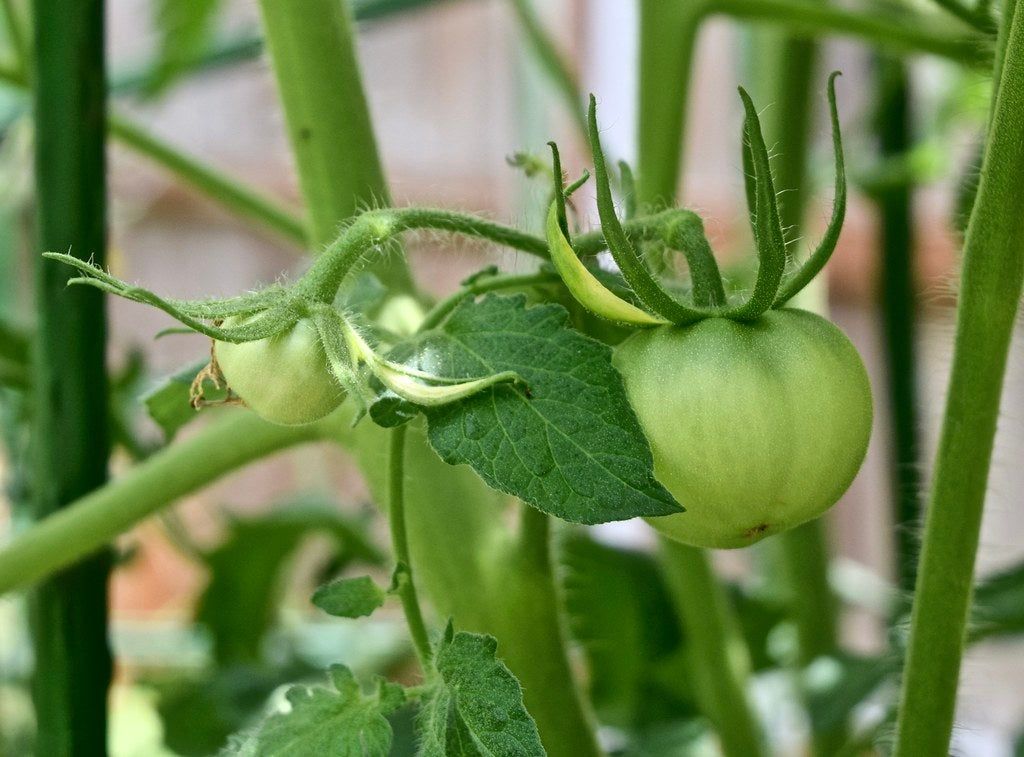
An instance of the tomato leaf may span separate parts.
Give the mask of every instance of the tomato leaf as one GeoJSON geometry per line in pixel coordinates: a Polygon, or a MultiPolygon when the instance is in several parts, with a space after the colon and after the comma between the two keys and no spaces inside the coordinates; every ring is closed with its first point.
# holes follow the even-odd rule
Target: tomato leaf
{"type": "Polygon", "coordinates": [[[382,589],[368,575],[354,578],[345,578],[336,580],[321,586],[313,593],[312,603],[328,614],[337,617],[356,618],[370,615],[383,604],[386,598],[386,592],[382,589]]]}
{"type": "Polygon", "coordinates": [[[497,642],[493,637],[463,632],[454,632],[450,624],[436,652],[436,665],[440,680],[424,699],[419,724],[421,735],[420,756],[425,757],[474,757],[486,755],[514,755],[525,757],[545,754],[535,723],[525,708],[520,685],[507,666],[495,657],[497,642]]]}
{"type": "Polygon", "coordinates": [[[294,755],[331,755],[335,757],[385,757],[389,754],[392,738],[392,730],[386,716],[400,708],[406,700],[401,686],[376,678],[371,694],[364,694],[351,671],[345,666],[335,665],[328,672],[331,688],[294,686],[286,694],[291,707],[290,712],[273,714],[252,732],[234,741],[221,754],[236,757],[284,757],[294,755]]]}
{"type": "Polygon", "coordinates": [[[196,621],[208,629],[213,639],[214,655],[220,664],[249,663],[260,660],[263,638],[274,621],[282,587],[281,576],[298,548],[309,535],[319,532],[331,535],[337,544],[334,560],[339,569],[356,560],[371,564],[380,564],[384,559],[362,533],[359,524],[351,522],[329,508],[328,503],[307,499],[293,502],[264,517],[232,520],[229,537],[220,546],[203,556],[212,576],[197,604],[196,621]]]}
{"type": "Polygon", "coordinates": [[[495,386],[458,403],[422,409],[428,420],[430,444],[447,464],[469,464],[491,487],[516,496],[540,510],[568,521],[591,524],[632,518],[673,514],[683,509],[654,477],[650,449],[627,398],[619,375],[612,365],[610,348],[569,328],[566,310],[555,304],[527,307],[525,297],[488,295],[478,301],[468,300],[459,305],[441,327],[402,347],[392,356],[418,368],[453,378],[472,378],[513,370],[526,382],[528,393],[508,385],[495,386]]]}
{"type": "MultiPolygon", "coordinates": [[[[198,413],[190,404],[190,388],[197,374],[204,368],[208,361],[203,360],[188,365],[171,375],[164,378],[142,395],[141,399],[154,422],[160,427],[169,442],[179,430],[197,417],[198,413]]],[[[211,402],[221,401],[228,396],[225,388],[218,389],[207,379],[204,383],[204,398],[211,402]]]]}
{"type": "Polygon", "coordinates": [[[154,68],[147,85],[150,95],[162,92],[188,70],[189,66],[201,57],[209,43],[222,4],[221,0],[159,0],[155,5],[155,24],[159,37],[159,45],[154,68]]]}
{"type": "Polygon", "coordinates": [[[992,637],[1014,635],[1024,633],[1024,562],[982,579],[975,588],[968,639],[972,642],[992,637]]]}

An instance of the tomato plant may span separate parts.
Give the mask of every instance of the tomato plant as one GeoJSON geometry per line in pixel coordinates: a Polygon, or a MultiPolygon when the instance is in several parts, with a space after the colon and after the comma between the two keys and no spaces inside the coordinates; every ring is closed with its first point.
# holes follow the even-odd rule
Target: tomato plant
{"type": "MultiPolygon", "coordinates": [[[[6,318],[18,297],[0,291],[0,401],[16,534],[0,548],[0,592],[30,588],[34,719],[16,743],[0,729],[0,752],[106,754],[113,661],[108,640],[108,577],[132,558],[112,559],[111,543],[144,518],[161,512],[161,534],[210,579],[198,591],[191,620],[204,636],[203,666],[143,680],[162,728],[154,753],[571,756],[715,753],[752,757],[794,749],[821,756],[869,752],[895,729],[897,755],[945,754],[950,747],[960,661],[968,643],[1021,633],[1020,565],[975,583],[974,567],[1007,354],[1024,280],[1024,223],[1015,189],[1024,173],[1024,22],[1014,0],[972,4],[943,0],[933,9],[894,0],[892,9],[773,0],[639,0],[636,167],[606,159],[595,96],[583,109],[578,76],[546,29],[547,7],[509,0],[528,53],[560,98],[589,165],[571,182],[553,141],[550,160],[524,151],[510,160],[546,197],[519,228],[472,213],[394,202],[382,165],[357,55],[356,24],[433,3],[429,0],[306,0],[259,0],[260,32],[225,46],[216,33],[221,4],[160,0],[158,51],[145,75],[106,75],[103,0],[65,6],[33,0],[31,15],[16,1],[1,2],[5,138],[23,112],[34,124],[35,316],[27,326],[6,318]],[[946,115],[918,139],[906,59],[921,52],[993,79],[979,168],[962,180],[963,258],[952,375],[921,543],[914,534],[922,497],[914,322],[912,190],[945,163],[923,153],[948,151],[946,115]],[[300,275],[233,297],[181,300],[124,280],[105,267],[106,141],[114,139],[229,211],[311,254],[300,275]],[[276,82],[305,212],[304,216],[147,133],[119,104],[127,90],[155,97],[192,72],[249,58],[264,49],[276,82]],[[721,14],[750,26],[738,140],[754,266],[720,265],[700,214],[679,204],[693,54],[704,20],[721,14]],[[221,516],[223,540],[210,547],[167,507],[236,469],[302,443],[336,448],[358,467],[375,512],[343,510],[329,493],[291,494],[262,517],[221,516]],[[886,380],[876,408],[868,372],[854,344],[827,316],[822,277],[847,221],[847,161],[858,162],[851,176],[879,209],[886,380]],[[875,412],[893,427],[893,590],[871,592],[834,564],[823,516],[848,489],[866,457],[875,412]],[[839,34],[865,42],[877,58],[875,122],[841,125],[836,72],[826,80],[834,182],[829,220],[807,253],[797,241],[811,192],[810,145],[821,38],[839,34]],[[195,339],[197,359],[137,397],[143,363],[106,370],[105,296],[162,311],[195,339]],[[403,240],[424,231],[449,255],[448,237],[471,238],[518,254],[471,275],[439,299],[425,295],[405,259],[403,240]],[[888,646],[868,655],[845,644],[845,608],[872,611],[888,646]],[[745,579],[720,576],[710,549],[751,547],[745,579]],[[647,530],[643,548],[626,548],[588,527],[627,521],[647,530]],[[296,640],[326,628],[365,635],[377,652],[359,657],[360,644],[296,640]],[[770,699],[803,724],[794,736],[763,710],[770,699]],[[316,563],[299,600],[292,566],[316,563]],[[276,628],[281,605],[289,606],[292,635],[276,628]],[[163,438],[144,437],[143,407],[163,438]],[[126,463],[107,481],[109,452],[126,463]],[[871,129],[881,162],[866,163],[871,129]],[[320,552],[302,550],[310,535],[320,535],[320,552]]],[[[335,480],[296,466],[297,488],[335,480]]],[[[4,169],[20,170],[13,147],[0,153],[4,169]]]]}

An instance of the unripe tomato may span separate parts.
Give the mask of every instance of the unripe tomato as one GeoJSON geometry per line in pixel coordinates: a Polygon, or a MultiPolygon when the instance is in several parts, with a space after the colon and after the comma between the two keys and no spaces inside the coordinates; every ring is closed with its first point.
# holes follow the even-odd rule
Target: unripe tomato
{"type": "MultiPolygon", "coordinates": [[[[266,420],[283,425],[300,425],[313,422],[327,415],[339,406],[346,395],[330,372],[323,347],[312,322],[304,318],[286,331],[265,339],[241,343],[215,342],[215,355],[221,371],[229,386],[251,409],[266,420]]],[[[228,319],[224,325],[230,327],[240,325],[243,321],[228,319]]]]}
{"type": "Polygon", "coordinates": [[[651,445],[657,477],[686,509],[685,513],[648,519],[661,533],[689,545],[718,548],[742,547],[817,517],[834,504],[850,484],[864,459],[872,425],[872,398],[866,371],[856,349],[839,329],[825,319],[804,310],[772,310],[749,324],[713,317],[688,326],[667,326],[637,332],[616,349],[614,362],[623,377],[628,396],[651,445]]]}

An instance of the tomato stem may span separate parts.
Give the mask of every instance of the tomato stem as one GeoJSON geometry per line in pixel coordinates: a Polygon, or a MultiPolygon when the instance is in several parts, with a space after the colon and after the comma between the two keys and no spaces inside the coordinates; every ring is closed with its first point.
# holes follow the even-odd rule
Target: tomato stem
{"type": "Polygon", "coordinates": [[[1024,217],[1019,208],[1019,190],[1024,171],[1024,13],[1015,11],[1016,0],[1009,1],[1004,11],[1005,50],[976,200],[966,233],[952,370],[926,522],[912,615],[908,658],[904,676],[895,755],[902,756],[948,753],[980,529],[1008,352],[1024,282],[1024,217]]]}
{"type": "Polygon", "coordinates": [[[406,431],[405,426],[399,426],[390,432],[388,464],[388,516],[393,552],[397,563],[406,567],[407,573],[405,580],[399,582],[397,589],[416,652],[424,673],[431,669],[432,651],[426,626],[416,591],[409,546],[405,515],[405,471],[404,464],[406,431]]]}
{"type": "Polygon", "coordinates": [[[688,640],[699,705],[716,729],[725,757],[755,757],[765,754],[761,729],[748,698],[747,687],[750,663],[747,650],[738,630],[737,619],[722,585],[716,578],[707,551],[662,538],[661,553],[672,598],[688,640]]]}

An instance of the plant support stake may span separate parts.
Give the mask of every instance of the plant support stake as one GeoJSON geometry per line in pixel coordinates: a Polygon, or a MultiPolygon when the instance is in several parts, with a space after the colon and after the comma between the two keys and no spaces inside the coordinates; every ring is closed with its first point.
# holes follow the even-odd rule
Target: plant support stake
{"type": "MultiPolygon", "coordinates": [[[[37,207],[37,251],[58,250],[103,263],[106,240],[104,5],[102,0],[60,3],[37,0],[33,3],[34,37],[35,184],[37,207]]],[[[105,360],[106,327],[103,294],[79,288],[69,292],[65,284],[73,272],[36,257],[37,332],[33,432],[34,471],[31,495],[34,517],[41,520],[105,482],[109,449],[105,360]]],[[[33,691],[38,727],[36,753],[42,755],[102,755],[106,753],[106,704],[112,664],[107,641],[107,582],[110,553],[102,553],[69,568],[37,587],[29,600],[35,663],[33,691]]]]}

